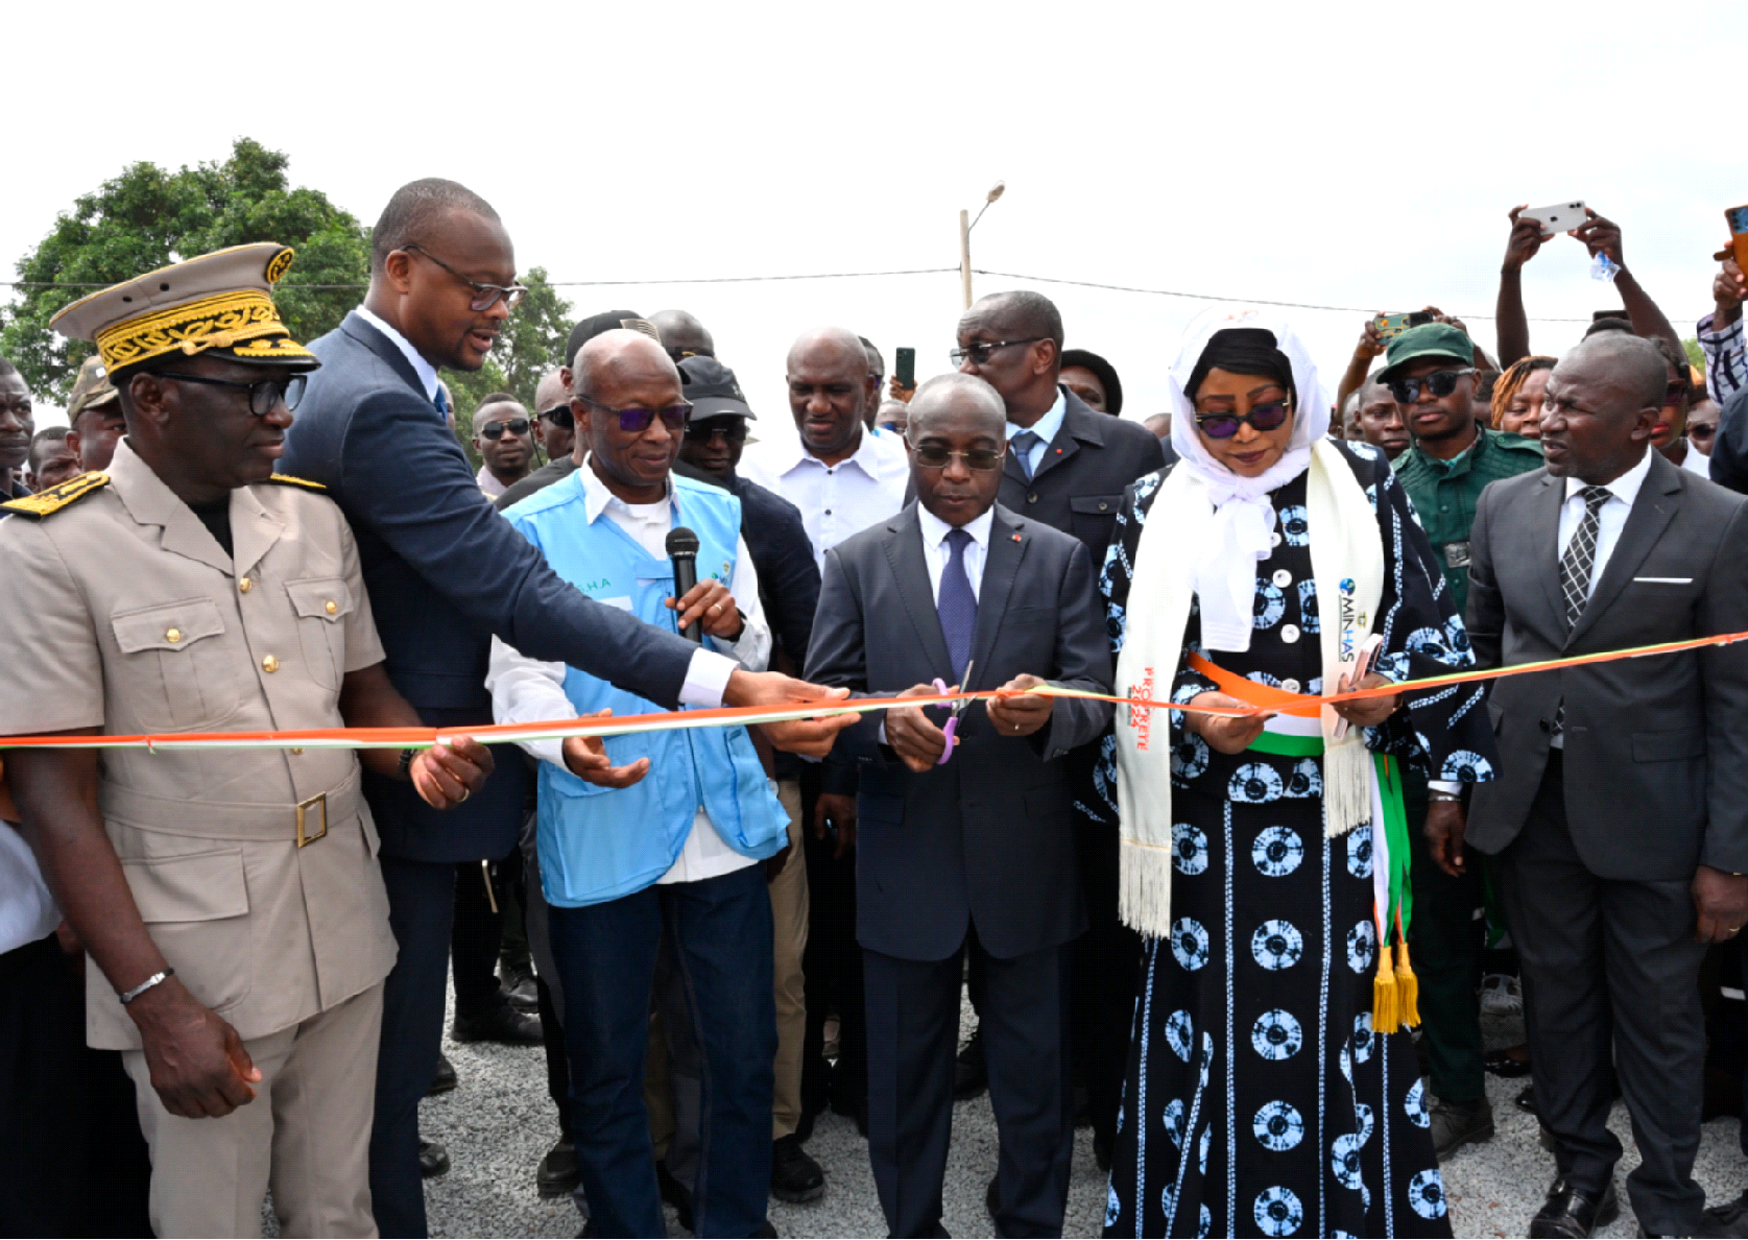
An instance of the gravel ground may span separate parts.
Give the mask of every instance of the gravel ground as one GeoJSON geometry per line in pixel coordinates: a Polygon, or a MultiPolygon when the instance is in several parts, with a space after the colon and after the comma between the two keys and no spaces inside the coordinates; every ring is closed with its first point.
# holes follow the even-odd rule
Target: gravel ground
{"type": "MultiPolygon", "coordinates": [[[[541,1202],[535,1191],[534,1168],[558,1135],[540,1049],[444,1043],[459,1076],[460,1088],[422,1104],[424,1134],[448,1145],[453,1170],[425,1185],[432,1236],[574,1236],[581,1221],[568,1200],[541,1202]]],[[[1489,1077],[1488,1087],[1499,1132],[1492,1142],[1459,1150],[1443,1167],[1457,1236],[1524,1236],[1553,1175],[1553,1159],[1538,1145],[1536,1122],[1512,1103],[1523,1082],[1489,1077]]],[[[827,1172],[828,1190],[822,1201],[798,1207],[771,1200],[771,1218],[781,1236],[857,1237],[885,1235],[863,1141],[848,1119],[829,1114],[821,1117],[808,1149],[827,1172]]],[[[945,1191],[945,1228],[956,1236],[990,1236],[994,1230],[983,1206],[984,1191],[996,1161],[996,1129],[987,1096],[958,1104],[945,1191]]],[[[1737,1146],[1737,1120],[1721,1119],[1705,1125],[1696,1174],[1713,1201],[1729,1200],[1748,1184],[1748,1166],[1737,1146]]],[[[1078,1133],[1065,1235],[1088,1238],[1100,1233],[1106,1181],[1093,1162],[1089,1129],[1078,1133]]],[[[1624,1176],[1637,1162],[1624,1105],[1617,1103],[1610,1121],[1627,1151],[1616,1174],[1624,1213],[1599,1236],[1632,1236],[1637,1226],[1625,1197],[1624,1176]]],[[[1495,1021],[1487,1031],[1490,1046],[1520,1039],[1521,1026],[1495,1021]]],[[[681,1230],[668,1209],[669,1236],[688,1236],[681,1230]]]]}

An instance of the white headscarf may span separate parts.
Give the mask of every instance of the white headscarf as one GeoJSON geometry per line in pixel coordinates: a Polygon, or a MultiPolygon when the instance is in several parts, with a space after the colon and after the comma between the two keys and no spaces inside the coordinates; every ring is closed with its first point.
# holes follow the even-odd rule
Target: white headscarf
{"type": "Polygon", "coordinates": [[[1206,485],[1215,508],[1212,538],[1205,544],[1195,568],[1195,589],[1200,603],[1202,644],[1210,650],[1247,651],[1253,626],[1256,564],[1270,557],[1276,515],[1269,495],[1308,469],[1311,445],[1327,435],[1331,406],[1304,345],[1286,322],[1268,310],[1213,311],[1206,312],[1190,325],[1168,380],[1173,406],[1171,441],[1182,462],[1176,467],[1191,469],[1206,485]],[[1196,424],[1194,402],[1185,389],[1206,347],[1217,332],[1237,328],[1268,330],[1290,365],[1296,394],[1292,435],[1283,457],[1258,478],[1241,477],[1216,460],[1204,445],[1196,424]]]}

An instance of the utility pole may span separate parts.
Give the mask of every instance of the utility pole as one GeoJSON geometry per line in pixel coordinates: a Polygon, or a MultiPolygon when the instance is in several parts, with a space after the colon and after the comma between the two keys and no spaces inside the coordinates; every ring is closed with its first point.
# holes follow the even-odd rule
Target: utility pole
{"type": "Polygon", "coordinates": [[[962,288],[963,309],[969,309],[972,303],[972,277],[969,240],[971,231],[988,207],[1000,198],[1005,191],[1005,182],[998,181],[987,194],[985,203],[974,220],[966,209],[960,211],[960,265],[962,288]]]}

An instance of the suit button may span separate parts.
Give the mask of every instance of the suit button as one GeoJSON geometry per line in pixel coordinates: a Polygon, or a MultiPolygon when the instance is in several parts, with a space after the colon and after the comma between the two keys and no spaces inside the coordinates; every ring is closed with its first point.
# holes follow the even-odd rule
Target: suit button
{"type": "Polygon", "coordinates": [[[261,662],[262,670],[266,673],[270,674],[276,672],[280,665],[279,660],[274,656],[270,654],[263,658],[261,662]]]}
{"type": "Polygon", "coordinates": [[[1299,627],[1291,624],[1284,624],[1280,631],[1280,637],[1283,643],[1294,644],[1300,640],[1301,634],[1299,627]]]}
{"type": "Polygon", "coordinates": [[[1027,495],[1027,503],[1035,503],[1038,498],[1037,494],[1034,492],[1027,495]]]}
{"type": "Polygon", "coordinates": [[[172,627],[165,632],[165,640],[173,644],[180,642],[182,638],[182,633],[178,628],[172,627]]]}
{"type": "Polygon", "coordinates": [[[251,577],[245,576],[238,580],[238,589],[240,593],[246,594],[251,590],[253,583],[251,577]]]}
{"type": "Polygon", "coordinates": [[[1108,507],[1108,502],[1101,501],[1098,506],[1099,511],[1102,512],[1107,511],[1108,507]]]}
{"type": "Polygon", "coordinates": [[[333,600],[327,600],[324,605],[325,610],[328,615],[333,615],[337,614],[337,603],[333,600]]]}

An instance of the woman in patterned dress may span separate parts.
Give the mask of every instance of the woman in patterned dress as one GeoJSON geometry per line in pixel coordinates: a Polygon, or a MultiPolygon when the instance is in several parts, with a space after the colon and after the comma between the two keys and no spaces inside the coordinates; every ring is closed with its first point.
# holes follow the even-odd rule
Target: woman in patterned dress
{"type": "MultiPolygon", "coordinates": [[[[1325,805],[1323,744],[1304,722],[1169,712],[1169,850],[1169,910],[1147,938],[1105,1222],[1107,1236],[1449,1236],[1451,1232],[1411,1035],[1373,1033],[1372,1014],[1378,943],[1370,824],[1338,834],[1325,805]]],[[[1176,463],[1131,487],[1101,576],[1114,647],[1137,639],[1154,556],[1185,559],[1196,586],[1178,646],[1160,640],[1162,672],[1174,666],[1172,702],[1235,705],[1186,661],[1190,650],[1249,680],[1314,695],[1325,689],[1319,590],[1313,571],[1312,449],[1326,434],[1328,404],[1302,348],[1286,326],[1253,314],[1194,333],[1174,373],[1176,463]],[[1212,525],[1194,539],[1175,536],[1160,499],[1174,468],[1214,478],[1212,525]],[[1225,506],[1250,506],[1224,527],[1225,506]],[[1234,616],[1249,585],[1250,614],[1234,616]],[[1150,513],[1159,529],[1144,542],[1150,513]]],[[[1366,686],[1409,680],[1473,664],[1431,548],[1384,458],[1368,444],[1329,441],[1315,459],[1364,491],[1373,515],[1357,504],[1359,538],[1378,537],[1384,567],[1370,630],[1384,639],[1366,686]]],[[[1492,738],[1477,686],[1344,703],[1338,712],[1363,732],[1365,746],[1465,783],[1491,777],[1492,738]]],[[[1119,765],[1136,757],[1120,729],[1107,742],[1098,785],[1124,819],[1126,870],[1135,782],[1119,765]]],[[[1125,916],[1147,935],[1129,903],[1143,898],[1125,873],[1125,916]]]]}

